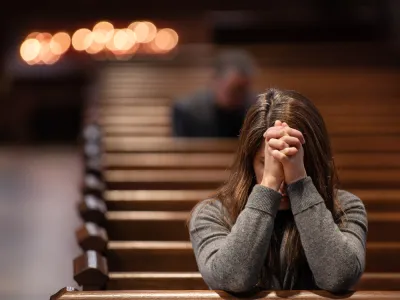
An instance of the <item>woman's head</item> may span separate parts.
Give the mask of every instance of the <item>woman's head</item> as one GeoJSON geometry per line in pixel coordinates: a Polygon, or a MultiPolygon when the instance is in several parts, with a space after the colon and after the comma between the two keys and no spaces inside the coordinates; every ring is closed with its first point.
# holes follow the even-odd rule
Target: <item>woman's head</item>
{"type": "Polygon", "coordinates": [[[224,203],[234,220],[243,208],[254,185],[261,182],[264,167],[263,156],[264,140],[263,135],[268,128],[274,125],[276,119],[285,122],[291,127],[301,131],[305,139],[304,150],[304,162],[307,175],[311,177],[316,187],[326,202],[328,209],[333,210],[334,192],[337,180],[333,158],[327,131],[322,117],[318,110],[312,102],[304,96],[294,91],[290,91],[274,89],[269,89],[266,93],[259,95],[257,102],[248,110],[240,135],[238,148],[230,177],[219,193],[228,203],[224,203]]]}

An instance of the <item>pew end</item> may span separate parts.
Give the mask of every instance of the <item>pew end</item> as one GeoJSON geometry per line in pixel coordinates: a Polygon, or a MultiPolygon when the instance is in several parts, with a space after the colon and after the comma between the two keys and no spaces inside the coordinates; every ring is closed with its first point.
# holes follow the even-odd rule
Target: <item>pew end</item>
{"type": "Polygon", "coordinates": [[[108,241],[108,237],[107,233],[104,228],[97,226],[97,224],[90,222],[86,222],[83,226],[76,230],[76,238],[81,248],[85,251],[93,250],[97,252],[102,253],[106,250],[108,241]]]}
{"type": "Polygon", "coordinates": [[[81,286],[83,290],[100,290],[104,289],[109,278],[108,273],[108,267],[107,263],[106,258],[99,253],[90,249],[80,256],[74,259],[73,265],[74,269],[74,280],[81,286]]]}
{"type": "Polygon", "coordinates": [[[103,169],[102,162],[102,158],[100,157],[89,157],[91,158],[87,158],[85,164],[85,172],[86,174],[90,174],[95,176],[103,181],[104,180],[103,175],[104,170],[103,169]]]}
{"type": "Polygon", "coordinates": [[[82,191],[84,195],[91,194],[96,196],[100,198],[103,198],[104,191],[105,191],[107,187],[104,181],[100,178],[92,174],[85,174],[82,186],[82,191]]]}
{"type": "Polygon", "coordinates": [[[95,123],[91,123],[93,124],[87,124],[83,129],[82,136],[84,141],[87,142],[96,142],[100,143],[101,141],[102,135],[103,137],[102,131],[99,125],[95,123]]]}
{"type": "Polygon", "coordinates": [[[107,208],[105,203],[96,196],[94,195],[85,195],[83,199],[78,205],[78,210],[81,217],[84,221],[94,223],[99,225],[103,225],[105,223],[105,219],[106,219],[105,215],[107,212],[107,208]]]}

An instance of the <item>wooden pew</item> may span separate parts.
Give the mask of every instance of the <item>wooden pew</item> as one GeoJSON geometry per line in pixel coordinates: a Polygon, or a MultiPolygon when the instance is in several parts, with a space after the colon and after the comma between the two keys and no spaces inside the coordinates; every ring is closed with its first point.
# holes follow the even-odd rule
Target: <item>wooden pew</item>
{"type": "MultiPolygon", "coordinates": [[[[94,251],[88,251],[83,254],[74,260],[74,279],[85,290],[98,290],[102,289],[111,290],[177,290],[183,289],[190,290],[204,290],[208,289],[202,278],[200,273],[196,272],[109,272],[106,259],[99,253],[94,251]]],[[[359,283],[355,286],[355,290],[375,290],[377,286],[382,290],[400,290],[400,273],[373,273],[365,272],[359,283]]]]}
{"type": "MultiPolygon", "coordinates": [[[[109,170],[104,172],[105,181],[109,189],[152,189],[156,190],[165,189],[213,189],[217,188],[228,179],[229,174],[229,170],[214,170],[210,171],[206,170],[109,170]]],[[[399,187],[400,169],[376,170],[372,169],[364,170],[356,170],[344,170],[339,172],[339,176],[341,183],[341,187],[345,189],[360,189],[364,188],[371,189],[393,189],[399,187]]]]}
{"type": "MultiPolygon", "coordinates": [[[[104,195],[104,199],[107,209],[111,211],[114,210],[133,210],[138,211],[145,210],[166,211],[190,211],[197,202],[211,197],[215,191],[211,190],[107,190],[104,195]]],[[[96,201],[103,201],[103,199],[99,198],[96,201]]]]}
{"type": "MultiPolygon", "coordinates": [[[[216,192],[213,190],[106,190],[104,196],[104,200],[108,210],[134,210],[138,211],[143,210],[168,211],[190,211],[196,203],[202,200],[210,198],[216,192]]],[[[374,190],[370,189],[350,189],[349,191],[359,197],[363,202],[368,212],[391,211],[400,211],[400,190],[396,189],[378,189],[374,190]]],[[[103,199],[98,198],[97,201],[103,201],[103,199]]]]}
{"type": "MultiPolygon", "coordinates": [[[[189,240],[187,224],[189,216],[189,212],[177,211],[110,211],[105,214],[104,222],[100,222],[100,225],[105,225],[110,240],[123,241],[183,241],[189,240]]],[[[400,242],[400,231],[392,230],[400,225],[400,212],[373,212],[368,214],[369,231],[368,236],[368,241],[373,242],[400,242]]],[[[95,220],[84,220],[88,222],[95,222],[95,220]]]]}
{"type": "Polygon", "coordinates": [[[140,106],[149,107],[147,106],[154,107],[154,106],[161,107],[170,106],[173,100],[167,97],[133,97],[127,96],[129,97],[117,97],[113,98],[113,97],[102,98],[99,102],[100,107],[103,109],[110,108],[114,107],[118,105],[137,107],[142,107],[140,106]]]}
{"type": "MultiPolygon", "coordinates": [[[[62,289],[52,296],[49,300],[68,300],[72,299],[77,300],[120,300],[147,299],[151,300],[162,299],[170,300],[175,299],[230,299],[235,298],[230,294],[222,291],[200,290],[192,291],[186,290],[164,291],[80,291],[71,287],[67,287],[62,289]]],[[[363,291],[349,292],[342,295],[333,294],[323,291],[265,291],[251,297],[250,299],[288,299],[294,297],[297,299],[323,300],[321,299],[350,299],[365,300],[388,299],[397,299],[399,293],[395,291],[363,291]]],[[[242,296],[241,299],[247,299],[242,296]]]]}
{"type": "Polygon", "coordinates": [[[108,125],[122,125],[129,126],[133,125],[150,126],[161,126],[170,125],[171,118],[168,116],[158,116],[154,117],[144,116],[137,116],[133,117],[129,116],[104,116],[99,119],[99,123],[103,126],[108,125]]]}
{"type": "MultiPolygon", "coordinates": [[[[116,272],[194,272],[198,270],[191,243],[188,241],[118,241],[108,240],[108,236],[103,228],[92,223],[87,223],[76,231],[77,240],[83,251],[93,250],[97,252],[102,253],[107,257],[109,271],[116,272]]],[[[366,272],[400,272],[400,259],[397,257],[400,250],[400,242],[367,242],[366,272]]]]}
{"type": "MultiPolygon", "coordinates": [[[[232,152],[236,149],[238,140],[234,139],[190,139],[161,137],[104,137],[103,142],[104,152],[144,152],[148,153],[161,152],[203,152],[214,153],[218,152],[227,153],[232,152]]],[[[378,135],[374,136],[335,136],[330,139],[335,153],[345,152],[370,153],[379,152],[396,153],[400,152],[400,137],[388,135],[378,135]]]]}
{"type": "MultiPolygon", "coordinates": [[[[106,153],[102,157],[101,162],[103,169],[117,169],[121,170],[126,169],[138,170],[143,169],[157,169],[161,170],[166,169],[226,169],[230,167],[233,162],[234,157],[234,153],[188,153],[184,154],[170,153],[106,153]]],[[[393,169],[400,168],[400,153],[395,153],[375,152],[373,153],[339,153],[334,156],[336,166],[341,169],[393,169]]]]}
{"type": "MultiPolygon", "coordinates": [[[[324,118],[326,124],[328,128],[334,130],[336,126],[354,126],[358,127],[375,125],[377,128],[377,124],[386,128],[392,126],[400,127],[400,120],[394,116],[392,117],[377,115],[379,116],[357,116],[356,118],[352,117],[344,116],[329,116],[329,115],[324,118]]],[[[150,126],[171,126],[171,116],[167,115],[145,116],[137,116],[133,117],[128,115],[124,116],[116,115],[118,116],[113,115],[109,116],[104,116],[100,117],[98,121],[100,125],[104,126],[111,125],[135,126],[139,125],[150,126]]]]}
{"type": "MultiPolygon", "coordinates": [[[[390,105],[383,105],[380,103],[369,103],[366,105],[361,105],[357,102],[349,103],[336,103],[334,99],[329,99],[335,103],[333,104],[324,103],[317,105],[317,107],[322,115],[328,117],[350,117],[354,119],[356,115],[365,116],[381,116],[389,118],[396,117],[400,112],[400,105],[396,104],[390,105]]],[[[119,98],[116,103],[112,103],[105,105],[104,104],[97,108],[100,116],[128,116],[132,117],[141,116],[151,116],[149,117],[168,116],[171,114],[171,106],[173,101],[160,100],[158,103],[156,99],[151,99],[147,100],[151,104],[147,104],[146,98],[133,100],[137,103],[127,104],[121,104],[119,98]]],[[[125,99],[121,101],[126,101],[125,99]]]]}
{"type": "Polygon", "coordinates": [[[112,105],[102,106],[98,108],[100,117],[119,116],[128,116],[132,118],[147,116],[149,117],[170,116],[171,112],[171,105],[166,105],[162,104],[148,105],[117,105],[119,104],[112,105]]]}
{"type": "Polygon", "coordinates": [[[138,126],[131,126],[112,125],[108,126],[103,126],[103,132],[104,136],[127,136],[150,137],[166,137],[172,135],[172,131],[170,126],[152,126],[148,127],[138,126]]]}
{"type": "MultiPolygon", "coordinates": [[[[143,137],[165,137],[172,136],[172,130],[171,126],[167,125],[155,125],[144,127],[141,125],[134,125],[130,126],[120,125],[106,125],[102,127],[105,136],[114,137],[120,136],[143,137]]],[[[349,131],[349,125],[337,125],[333,127],[328,126],[328,132],[331,137],[336,136],[344,136],[349,135],[353,136],[364,135],[362,136],[381,135],[396,135],[400,134],[400,130],[399,126],[388,126],[382,127],[371,124],[363,125],[351,124],[351,131],[349,131]]]]}

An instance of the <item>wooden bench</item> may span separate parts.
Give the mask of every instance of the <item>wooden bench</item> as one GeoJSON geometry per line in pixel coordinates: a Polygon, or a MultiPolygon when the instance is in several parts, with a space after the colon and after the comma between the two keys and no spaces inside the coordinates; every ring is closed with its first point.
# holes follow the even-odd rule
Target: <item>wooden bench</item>
{"type": "MultiPolygon", "coordinates": [[[[110,240],[123,241],[157,241],[188,241],[189,237],[187,223],[189,216],[189,212],[177,211],[110,211],[105,213],[104,221],[99,223],[105,226],[110,240]]],[[[368,214],[368,223],[369,230],[368,237],[368,241],[373,242],[400,242],[400,231],[392,230],[400,225],[400,212],[374,212],[368,214]]],[[[87,222],[96,222],[96,220],[90,220],[86,219],[87,222]]]]}
{"type": "MultiPolygon", "coordinates": [[[[50,300],[122,300],[145,299],[153,300],[164,299],[228,299],[233,298],[231,294],[222,291],[200,290],[192,291],[186,290],[164,291],[79,291],[74,288],[68,287],[61,290],[52,296],[50,300]]],[[[252,299],[288,299],[294,297],[298,299],[322,300],[323,299],[355,299],[360,300],[395,299],[399,298],[399,292],[393,291],[360,291],[347,293],[343,295],[332,294],[328,292],[320,291],[264,291],[250,298],[252,299]]]]}
{"type": "MultiPolygon", "coordinates": [[[[156,190],[165,189],[213,189],[217,188],[228,179],[229,174],[228,170],[129,170],[109,170],[104,172],[105,181],[109,189],[152,189],[156,190]]],[[[392,169],[384,170],[380,169],[356,170],[344,170],[339,172],[339,178],[341,182],[341,187],[345,189],[360,189],[364,188],[369,189],[393,189],[399,187],[400,169],[392,169]]]]}
{"type": "MultiPolygon", "coordinates": [[[[234,159],[234,153],[178,153],[105,153],[101,160],[102,167],[106,169],[117,169],[121,170],[126,169],[210,169],[226,169],[230,167],[234,159]]],[[[336,166],[341,169],[393,169],[400,168],[400,153],[395,153],[375,152],[373,153],[339,153],[334,156],[336,166]]]]}
{"type": "MultiPolygon", "coordinates": [[[[106,125],[102,127],[105,136],[114,137],[122,136],[141,137],[165,137],[172,136],[172,130],[171,126],[163,125],[155,125],[143,127],[142,125],[134,125],[130,126],[120,125],[106,125]]],[[[382,127],[368,124],[363,126],[352,124],[351,127],[351,131],[349,131],[349,125],[337,125],[333,127],[328,127],[328,132],[331,137],[336,136],[348,136],[361,135],[365,136],[378,135],[395,135],[400,134],[400,130],[399,126],[388,126],[382,127]]]]}
{"type": "MultiPolygon", "coordinates": [[[[144,272],[193,272],[198,270],[191,243],[188,241],[118,241],[108,240],[108,236],[103,228],[92,223],[87,223],[76,232],[78,242],[84,251],[94,250],[104,254],[107,258],[109,271],[120,272],[135,272],[139,271],[144,272]]],[[[400,250],[400,242],[367,242],[366,272],[400,272],[400,259],[397,257],[400,250]]]]}
{"type": "Polygon", "coordinates": [[[117,97],[113,98],[111,97],[103,98],[99,103],[101,109],[113,108],[113,107],[122,105],[123,106],[130,106],[135,108],[138,107],[152,107],[156,106],[157,107],[170,106],[173,100],[167,97],[133,97],[127,96],[129,97],[117,97]]]}
{"type": "MultiPolygon", "coordinates": [[[[371,125],[378,127],[377,124],[386,128],[392,126],[400,127],[400,120],[395,116],[392,117],[383,115],[373,116],[359,116],[355,117],[343,116],[332,116],[328,115],[323,118],[328,128],[334,131],[336,126],[352,126],[359,127],[371,125]]],[[[132,117],[128,115],[124,116],[116,115],[118,116],[113,115],[100,117],[98,121],[100,125],[104,126],[111,125],[138,126],[136,125],[149,126],[170,126],[172,120],[170,115],[163,115],[147,116],[145,115],[132,117]]]]}
{"type": "MultiPolygon", "coordinates": [[[[134,210],[139,211],[144,210],[167,211],[165,210],[180,211],[190,211],[197,202],[211,197],[216,192],[213,190],[106,190],[104,196],[104,200],[108,210],[134,210]]],[[[369,189],[364,189],[360,190],[354,189],[348,190],[361,199],[366,207],[367,212],[390,211],[400,211],[400,190],[396,189],[379,189],[375,190],[369,189]]],[[[98,198],[97,201],[103,201],[103,199],[98,198]]]]}
{"type": "MultiPolygon", "coordinates": [[[[168,116],[171,114],[171,106],[173,102],[172,100],[168,101],[161,98],[161,100],[141,98],[132,100],[134,102],[129,104],[123,104],[119,103],[127,100],[116,99],[117,103],[104,104],[97,108],[100,116],[128,116],[132,117],[151,116],[149,117],[168,116]]],[[[320,104],[316,106],[324,117],[349,117],[357,119],[357,115],[362,116],[383,116],[389,118],[397,117],[400,112],[400,105],[383,105],[380,103],[375,104],[369,103],[366,105],[361,105],[358,103],[349,104],[339,103],[333,104],[320,104]]]]}
{"type": "Polygon", "coordinates": [[[103,132],[104,136],[122,136],[157,137],[165,137],[173,135],[170,126],[152,126],[148,127],[140,126],[129,126],[113,125],[108,126],[103,126],[103,132]]]}
{"type": "MultiPolygon", "coordinates": [[[[112,105],[102,106],[98,108],[100,117],[121,116],[128,116],[132,118],[147,116],[151,118],[154,117],[165,116],[169,116],[171,112],[171,105],[164,105],[162,102],[161,104],[145,105],[117,105],[119,104],[112,105]]],[[[145,99],[142,100],[145,101],[145,99]]]]}
{"type": "MultiPolygon", "coordinates": [[[[161,152],[204,152],[213,153],[220,152],[227,153],[235,151],[238,141],[235,139],[191,139],[162,137],[104,137],[103,142],[104,152],[144,152],[148,153],[161,152]]],[[[388,135],[378,135],[374,136],[335,136],[330,139],[335,153],[348,152],[367,153],[381,152],[396,153],[400,152],[400,137],[388,135]]]]}
{"type": "Polygon", "coordinates": [[[105,137],[103,140],[103,145],[105,152],[144,152],[148,153],[161,152],[177,152],[181,153],[196,152],[219,153],[232,153],[237,146],[237,139],[208,139],[204,138],[194,139],[187,139],[164,137],[166,138],[154,137],[105,137]]]}
{"type": "MultiPolygon", "coordinates": [[[[178,290],[183,289],[192,290],[203,290],[208,288],[204,282],[200,273],[196,272],[109,272],[107,261],[100,253],[90,250],[78,257],[74,261],[74,279],[85,290],[97,290],[101,289],[112,290],[178,290]]],[[[378,285],[380,290],[400,290],[400,273],[373,273],[365,272],[360,281],[355,287],[356,290],[375,290],[378,285]]]]}

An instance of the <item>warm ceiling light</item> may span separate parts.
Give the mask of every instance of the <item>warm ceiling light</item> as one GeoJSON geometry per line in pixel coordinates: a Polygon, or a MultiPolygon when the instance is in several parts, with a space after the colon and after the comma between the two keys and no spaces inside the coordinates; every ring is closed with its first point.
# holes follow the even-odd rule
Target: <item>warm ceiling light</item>
{"type": "Polygon", "coordinates": [[[89,54],[97,54],[103,50],[104,50],[105,46],[106,45],[98,43],[94,41],[93,41],[91,45],[86,49],[86,52],[89,54]]]}
{"type": "Polygon", "coordinates": [[[26,40],[21,44],[20,51],[21,58],[25,61],[28,62],[35,60],[39,55],[41,51],[41,43],[36,39],[31,38],[26,40]]]}
{"type": "Polygon", "coordinates": [[[93,35],[91,31],[89,29],[85,28],[80,28],[82,29],[79,29],[73,34],[72,39],[72,45],[76,51],[83,51],[89,48],[92,43],[93,39],[93,35]]]}
{"type": "Polygon", "coordinates": [[[148,43],[155,39],[157,33],[157,29],[155,25],[153,23],[147,21],[143,22],[147,27],[147,36],[144,40],[143,43],[148,43]]]}
{"type": "Polygon", "coordinates": [[[154,40],[154,45],[161,51],[169,51],[173,49],[177,44],[179,39],[178,35],[173,29],[167,28],[165,28],[158,31],[156,36],[154,40]]]}
{"type": "Polygon", "coordinates": [[[54,55],[61,55],[65,53],[70,47],[71,43],[71,39],[68,33],[64,32],[57,32],[52,38],[50,42],[50,49],[54,55]]]}
{"type": "Polygon", "coordinates": [[[151,41],[151,32],[154,28],[150,25],[152,25],[155,27],[152,23],[148,22],[135,22],[131,24],[127,27],[130,29],[136,34],[136,41],[140,43],[145,43],[150,38],[151,41]]]}
{"type": "Polygon", "coordinates": [[[124,51],[128,51],[136,42],[136,36],[134,32],[130,29],[121,29],[117,31],[116,32],[113,39],[113,43],[116,50],[124,51]]]}
{"type": "Polygon", "coordinates": [[[93,38],[96,43],[101,44],[105,44],[112,39],[114,32],[114,26],[109,22],[105,21],[101,21],[96,24],[93,28],[93,38]]]}

